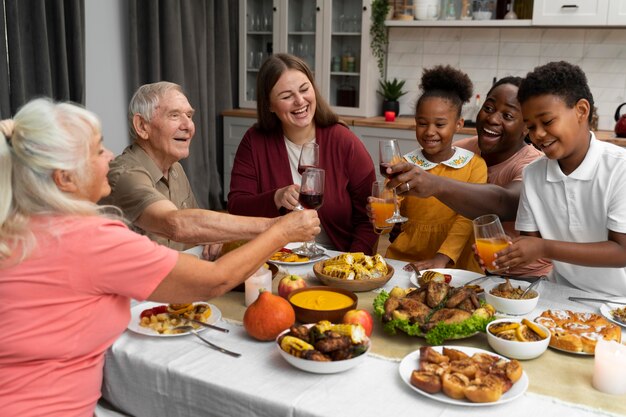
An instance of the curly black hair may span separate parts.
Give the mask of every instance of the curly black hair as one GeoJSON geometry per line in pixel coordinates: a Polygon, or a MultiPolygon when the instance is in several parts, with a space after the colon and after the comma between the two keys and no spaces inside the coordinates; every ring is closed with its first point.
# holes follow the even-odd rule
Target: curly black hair
{"type": "Polygon", "coordinates": [[[423,93],[417,101],[416,110],[425,98],[437,97],[449,100],[457,108],[458,117],[460,117],[463,104],[469,101],[473,94],[473,84],[468,75],[463,72],[448,65],[439,65],[432,68],[424,70],[419,87],[422,89],[423,93]]]}
{"type": "MultiPolygon", "coordinates": [[[[518,93],[518,100],[522,104],[532,97],[543,95],[555,95],[561,98],[569,108],[573,108],[580,99],[586,99],[590,105],[590,109],[594,109],[594,100],[587,81],[587,77],[580,67],[565,61],[551,62],[541,66],[536,67],[533,71],[528,73],[519,88],[518,93]]],[[[590,111],[588,119],[590,123],[594,113],[590,111]]]]}

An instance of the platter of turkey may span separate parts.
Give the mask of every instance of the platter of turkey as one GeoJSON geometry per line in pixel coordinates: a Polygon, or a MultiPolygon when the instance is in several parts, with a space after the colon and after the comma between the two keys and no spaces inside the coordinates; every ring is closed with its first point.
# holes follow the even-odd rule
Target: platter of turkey
{"type": "Polygon", "coordinates": [[[476,348],[456,346],[439,346],[435,347],[423,347],[409,354],[402,359],[399,368],[400,377],[410,388],[420,394],[436,401],[454,405],[469,406],[486,406],[503,404],[512,401],[524,394],[529,384],[529,378],[518,361],[509,359],[485,350],[476,348]]]}
{"type": "Polygon", "coordinates": [[[454,287],[445,281],[433,280],[418,288],[406,288],[395,287],[388,293],[383,289],[373,302],[375,315],[382,321],[384,330],[389,334],[393,335],[399,330],[411,336],[423,336],[430,345],[438,345],[447,340],[458,339],[472,336],[480,331],[484,332],[488,323],[494,319],[495,309],[490,305],[479,300],[475,289],[467,287],[454,287]]]}

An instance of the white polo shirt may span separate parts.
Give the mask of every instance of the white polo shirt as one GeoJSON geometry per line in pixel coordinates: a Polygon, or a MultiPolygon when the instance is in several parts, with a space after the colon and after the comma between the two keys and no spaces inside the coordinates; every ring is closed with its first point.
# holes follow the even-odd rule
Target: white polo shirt
{"type": "MultiPolygon", "coordinates": [[[[574,242],[592,242],[607,241],[609,230],[626,234],[626,149],[612,144],[596,140],[592,132],[590,146],[585,158],[577,169],[568,176],[564,175],[559,166],[557,161],[542,157],[527,166],[523,174],[523,189],[520,199],[516,222],[516,230],[528,232],[539,232],[544,239],[574,242]]],[[[626,295],[626,268],[614,268],[586,267],[562,262],[554,261],[553,274],[557,281],[566,280],[569,284],[584,290],[622,296],[626,295]]]]}

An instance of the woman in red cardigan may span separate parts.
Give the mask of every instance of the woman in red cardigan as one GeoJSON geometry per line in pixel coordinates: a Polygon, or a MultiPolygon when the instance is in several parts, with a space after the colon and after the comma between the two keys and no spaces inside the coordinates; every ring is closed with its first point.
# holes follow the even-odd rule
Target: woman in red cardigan
{"type": "Polygon", "coordinates": [[[303,143],[314,142],[319,145],[319,167],[326,171],[324,203],[318,211],[323,231],[317,237],[317,243],[327,248],[343,251],[372,253],[377,238],[366,212],[367,199],[376,176],[372,159],[361,141],[338,118],[321,96],[315,83],[313,74],[304,61],[290,54],[274,54],[267,59],[260,69],[257,79],[257,123],[246,132],[238,148],[233,166],[228,203],[229,213],[242,215],[275,217],[295,207],[298,203],[301,176],[297,171],[299,156],[303,143]]]}

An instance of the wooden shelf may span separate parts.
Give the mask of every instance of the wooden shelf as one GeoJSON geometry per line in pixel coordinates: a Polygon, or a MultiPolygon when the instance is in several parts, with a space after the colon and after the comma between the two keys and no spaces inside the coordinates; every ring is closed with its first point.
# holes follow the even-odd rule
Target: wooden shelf
{"type": "Polygon", "coordinates": [[[435,20],[431,21],[421,20],[386,20],[384,24],[388,27],[530,27],[532,22],[530,19],[522,19],[504,20],[501,19],[497,20],[435,20]]]}

